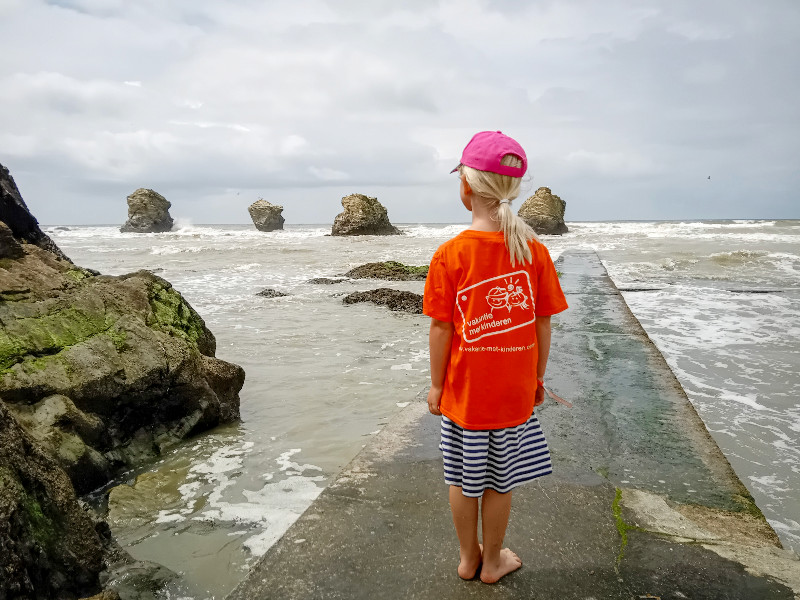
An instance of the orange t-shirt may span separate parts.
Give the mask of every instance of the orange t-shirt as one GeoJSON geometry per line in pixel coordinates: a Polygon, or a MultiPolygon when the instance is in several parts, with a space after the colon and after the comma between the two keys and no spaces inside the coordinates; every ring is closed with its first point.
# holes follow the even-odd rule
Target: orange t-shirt
{"type": "Polygon", "coordinates": [[[536,240],[531,240],[532,262],[512,266],[502,233],[467,230],[438,248],[431,261],[424,292],[423,312],[432,318],[454,324],[454,332],[440,407],[441,413],[466,429],[496,429],[520,425],[532,415],[535,399],[538,352],[536,341],[535,317],[557,314],[568,307],[547,248],[536,240]]]}

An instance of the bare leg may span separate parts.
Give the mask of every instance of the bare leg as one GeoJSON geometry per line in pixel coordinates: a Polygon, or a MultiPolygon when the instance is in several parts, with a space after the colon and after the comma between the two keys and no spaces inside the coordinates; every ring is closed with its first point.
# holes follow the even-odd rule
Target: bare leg
{"type": "Polygon", "coordinates": [[[449,497],[453,520],[460,545],[460,563],[458,569],[459,576],[464,579],[473,579],[481,562],[481,551],[478,541],[477,531],[478,515],[478,498],[465,497],[462,493],[462,487],[450,486],[449,491],[449,497]]]}
{"type": "Polygon", "coordinates": [[[522,563],[517,555],[507,548],[502,548],[503,541],[510,513],[511,501],[511,492],[502,494],[490,489],[485,489],[481,506],[481,512],[483,539],[483,564],[480,578],[485,583],[494,583],[507,574],[519,568],[522,563]]]}

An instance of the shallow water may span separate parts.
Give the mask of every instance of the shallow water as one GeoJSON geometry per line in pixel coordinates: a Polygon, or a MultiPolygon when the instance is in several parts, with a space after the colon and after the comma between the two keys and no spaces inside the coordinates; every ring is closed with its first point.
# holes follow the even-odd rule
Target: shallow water
{"type": "MultiPolygon", "coordinates": [[[[217,338],[217,356],[244,366],[247,378],[241,397],[242,420],[184,443],[139,477],[114,490],[110,500],[110,522],[119,541],[137,558],[158,561],[183,575],[182,587],[168,592],[171,597],[222,598],[242,577],[252,562],[272,545],[339,471],[395,413],[427,388],[427,319],[366,304],[342,305],[341,295],[387,284],[373,281],[316,286],[307,279],[334,276],[367,261],[398,260],[408,264],[426,264],[438,245],[466,227],[462,225],[403,225],[406,236],[340,238],[327,236],[329,226],[289,226],[284,232],[262,233],[244,225],[186,226],[166,234],[121,234],[116,227],[48,227],[46,230],[74,262],[113,275],[147,268],[171,281],[203,317],[217,338]],[[273,300],[254,295],[268,286],[291,295],[273,300]]],[[[596,248],[633,311],[675,371],[698,412],[786,545],[800,550],[800,221],[569,223],[571,233],[543,239],[554,258],[569,247],[596,248]]],[[[391,287],[421,292],[422,282],[391,282],[391,287]]]]}

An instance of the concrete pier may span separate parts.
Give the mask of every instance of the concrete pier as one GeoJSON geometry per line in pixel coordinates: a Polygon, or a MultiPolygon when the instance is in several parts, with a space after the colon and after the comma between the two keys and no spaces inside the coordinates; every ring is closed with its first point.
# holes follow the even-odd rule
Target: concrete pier
{"type": "Polygon", "coordinates": [[[549,399],[536,410],[553,452],[554,474],[515,490],[506,544],[520,555],[524,566],[492,586],[457,577],[458,546],[450,516],[438,445],[439,422],[421,401],[412,403],[364,449],[257,564],[228,600],[280,599],[431,599],[460,598],[589,600],[639,598],[759,600],[800,598],[800,562],[794,553],[786,551],[708,433],[672,372],[629,310],[594,251],[568,251],[556,265],[571,309],[553,318],[553,343],[547,375],[548,387],[575,405],[570,409],[549,399]]]}

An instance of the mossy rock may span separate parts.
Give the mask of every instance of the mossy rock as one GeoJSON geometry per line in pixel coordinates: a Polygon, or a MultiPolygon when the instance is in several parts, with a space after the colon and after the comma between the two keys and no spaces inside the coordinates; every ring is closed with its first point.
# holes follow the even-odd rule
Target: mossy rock
{"type": "Polygon", "coordinates": [[[377,279],[398,281],[425,280],[428,272],[428,266],[413,266],[394,261],[381,262],[369,263],[353,268],[344,275],[354,279],[377,279]]]}
{"type": "Polygon", "coordinates": [[[351,304],[361,302],[371,302],[382,306],[386,306],[393,311],[400,311],[415,314],[422,314],[423,304],[423,299],[422,295],[408,291],[385,288],[378,288],[378,289],[361,292],[355,292],[344,297],[343,304],[351,304]]]}

